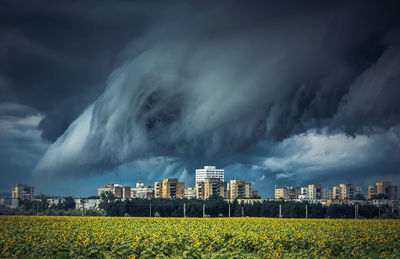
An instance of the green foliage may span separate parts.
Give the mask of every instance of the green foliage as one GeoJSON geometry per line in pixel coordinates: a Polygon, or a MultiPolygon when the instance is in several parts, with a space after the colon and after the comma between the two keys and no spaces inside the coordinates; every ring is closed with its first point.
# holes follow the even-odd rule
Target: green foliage
{"type": "Polygon", "coordinates": [[[185,219],[173,218],[144,218],[140,217],[130,218],[102,217],[64,217],[0,216],[0,257],[5,258],[193,258],[318,258],[378,258],[383,257],[400,258],[400,220],[389,220],[292,219],[250,218],[189,218],[185,219]]]}

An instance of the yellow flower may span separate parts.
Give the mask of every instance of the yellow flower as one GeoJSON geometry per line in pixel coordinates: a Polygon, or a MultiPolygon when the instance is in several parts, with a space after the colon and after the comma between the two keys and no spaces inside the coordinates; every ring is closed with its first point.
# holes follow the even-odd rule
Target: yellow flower
{"type": "Polygon", "coordinates": [[[193,247],[197,247],[201,245],[203,243],[201,242],[197,242],[196,245],[195,243],[193,247]]]}
{"type": "Polygon", "coordinates": [[[325,253],[330,254],[331,253],[331,249],[329,248],[328,247],[325,251],[325,253]]]}

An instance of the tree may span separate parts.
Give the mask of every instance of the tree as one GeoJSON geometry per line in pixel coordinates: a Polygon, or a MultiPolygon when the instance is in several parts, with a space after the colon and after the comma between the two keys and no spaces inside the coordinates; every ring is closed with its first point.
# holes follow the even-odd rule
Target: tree
{"type": "Polygon", "coordinates": [[[118,216],[119,212],[117,206],[116,207],[115,197],[113,193],[111,192],[103,192],[102,194],[101,192],[100,198],[101,200],[99,204],[99,208],[104,210],[105,211],[107,216],[118,216]]]}
{"type": "Polygon", "coordinates": [[[355,200],[365,200],[365,196],[362,194],[358,194],[355,196],[355,200]]]}
{"type": "Polygon", "coordinates": [[[376,194],[378,195],[374,195],[373,198],[374,199],[390,199],[390,197],[386,194],[376,194]]]}
{"type": "Polygon", "coordinates": [[[62,204],[62,206],[64,210],[75,209],[76,205],[75,201],[73,197],[69,196],[70,197],[66,197],[62,204]]]}

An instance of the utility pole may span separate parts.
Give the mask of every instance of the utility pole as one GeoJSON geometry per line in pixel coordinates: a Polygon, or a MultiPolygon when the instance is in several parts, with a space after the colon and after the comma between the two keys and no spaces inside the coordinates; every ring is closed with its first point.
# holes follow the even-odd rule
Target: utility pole
{"type": "Polygon", "coordinates": [[[186,203],[182,204],[184,205],[183,210],[184,214],[184,218],[186,218],[186,203]]]}
{"type": "Polygon", "coordinates": [[[379,219],[381,219],[381,213],[380,209],[381,205],[380,207],[380,203],[379,201],[378,211],[379,219]]]}
{"type": "Polygon", "coordinates": [[[357,219],[358,215],[358,205],[356,202],[355,207],[355,219],[357,219]]]}
{"type": "Polygon", "coordinates": [[[231,207],[230,209],[231,205],[229,201],[228,206],[228,217],[231,217],[231,207]]]}
{"type": "Polygon", "coordinates": [[[205,204],[203,202],[203,218],[205,218],[205,204]]]}
{"type": "Polygon", "coordinates": [[[280,203],[279,208],[279,218],[282,218],[282,210],[281,212],[282,207],[280,203]]]}
{"type": "Polygon", "coordinates": [[[81,199],[82,209],[82,216],[83,218],[85,214],[84,207],[84,199],[81,199]]]}
{"type": "Polygon", "coordinates": [[[153,216],[152,215],[152,211],[151,202],[150,200],[149,209],[149,217],[153,216]]]}
{"type": "Polygon", "coordinates": [[[306,217],[308,220],[308,204],[306,204],[306,217]]]}

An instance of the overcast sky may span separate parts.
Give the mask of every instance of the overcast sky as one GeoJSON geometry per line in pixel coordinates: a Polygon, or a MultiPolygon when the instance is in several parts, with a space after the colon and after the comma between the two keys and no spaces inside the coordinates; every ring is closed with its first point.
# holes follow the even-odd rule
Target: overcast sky
{"type": "Polygon", "coordinates": [[[98,186],[114,182],[133,186],[138,180],[150,185],[165,177],[177,177],[189,186],[194,186],[194,170],[210,164],[225,169],[225,180],[237,178],[250,181],[263,197],[272,197],[274,186],[300,186],[315,183],[331,186],[341,183],[353,183],[363,187],[364,193],[369,185],[384,179],[400,185],[400,21],[398,1],[310,1],[304,2],[208,1],[0,1],[0,192],[10,192],[13,184],[22,183],[34,185],[38,194],[83,196],[96,194],[98,186]]]}

